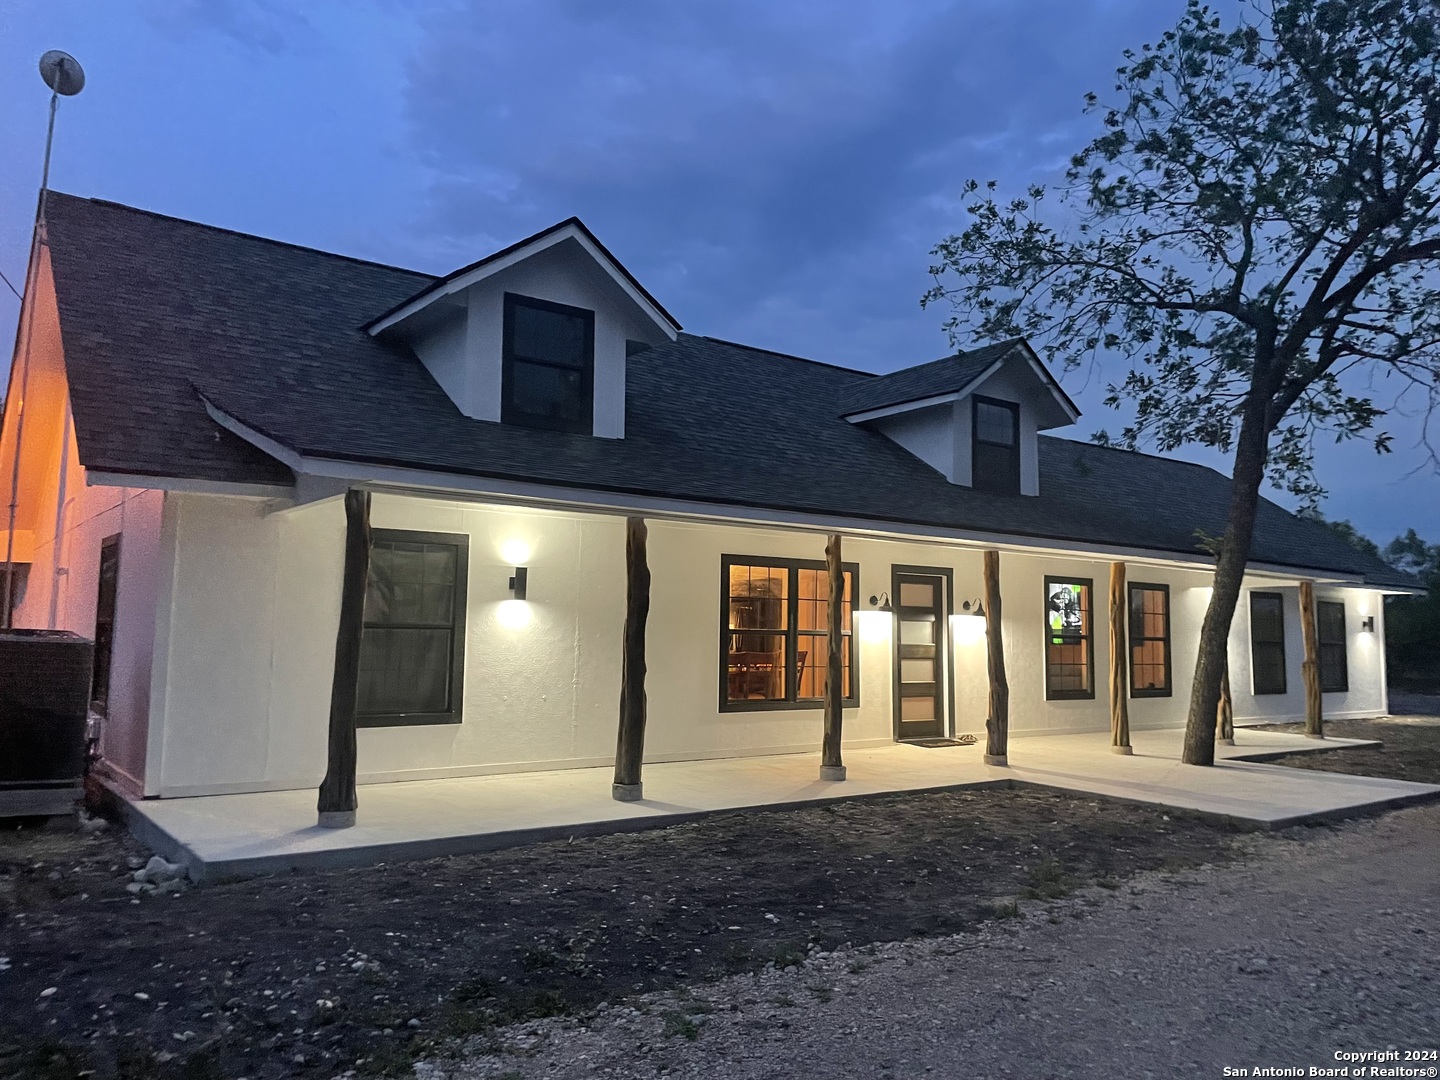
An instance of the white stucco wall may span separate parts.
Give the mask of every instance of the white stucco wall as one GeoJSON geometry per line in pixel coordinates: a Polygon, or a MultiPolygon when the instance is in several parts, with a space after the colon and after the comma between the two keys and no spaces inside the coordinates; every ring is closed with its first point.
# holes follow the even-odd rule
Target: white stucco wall
{"type": "MultiPolygon", "coordinates": [[[[376,527],[467,533],[470,543],[463,723],[360,730],[359,776],[369,782],[513,770],[605,765],[613,759],[618,704],[624,579],[623,522],[620,518],[488,507],[376,494],[371,518],[376,527]],[[530,573],[528,601],[511,600],[507,580],[521,556],[530,573]]],[[[178,550],[164,672],[164,722],[155,769],[160,794],[315,786],[322,775],[345,522],[339,500],[268,515],[259,500],[173,495],[178,550]]],[[[823,535],[660,521],[651,523],[652,606],[649,625],[647,761],[816,750],[823,722],[819,708],[725,713],[719,709],[721,555],[823,559],[823,535]]],[[[1001,562],[1012,729],[1016,735],[1107,730],[1108,561],[1005,554],[1001,562]],[[1094,582],[1095,699],[1046,701],[1044,691],[1044,575],[1089,576],[1094,582]]],[[[891,591],[895,564],[950,569],[956,607],[981,593],[981,552],[972,548],[847,538],[843,558],[859,564],[860,703],[844,717],[847,746],[882,744],[892,740],[892,619],[867,608],[870,595],[891,591]]],[[[1129,579],[1171,585],[1174,696],[1129,702],[1136,729],[1183,723],[1200,622],[1208,597],[1208,573],[1130,563],[1129,579]]],[[[964,617],[952,617],[954,732],[983,732],[987,698],[984,631],[964,617]]],[[[1357,642],[1350,655],[1351,693],[1325,700],[1334,713],[1382,711],[1379,659],[1357,642]]],[[[1292,703],[1248,696],[1248,622],[1239,618],[1231,650],[1238,716],[1285,716],[1292,703]]],[[[1354,633],[1370,595],[1352,590],[1354,633]]],[[[1298,626],[1292,680],[1299,679],[1298,626]]]]}

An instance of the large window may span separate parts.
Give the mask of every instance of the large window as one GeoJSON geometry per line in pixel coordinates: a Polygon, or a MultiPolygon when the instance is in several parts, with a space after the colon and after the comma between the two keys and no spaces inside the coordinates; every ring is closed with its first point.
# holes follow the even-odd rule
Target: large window
{"type": "Polygon", "coordinates": [[[1020,492],[1020,460],[1019,409],[1017,404],[977,396],[973,399],[972,450],[972,485],[975,489],[1014,494],[1020,492]]]}
{"type": "Polygon", "coordinates": [[[1161,584],[1130,583],[1129,588],[1129,629],[1131,697],[1162,697],[1172,695],[1169,601],[1169,586],[1161,584]]]}
{"type": "Polygon", "coordinates": [[[1283,604],[1282,595],[1278,593],[1251,591],[1250,596],[1250,618],[1253,692],[1257,695],[1286,693],[1287,688],[1283,604]]]}
{"type": "Polygon", "coordinates": [[[1045,581],[1045,613],[1047,629],[1046,660],[1046,699],[1094,698],[1092,601],[1093,583],[1090,579],[1047,577],[1045,581]]]}
{"type": "MultiPolygon", "coordinates": [[[[829,577],[824,562],[725,556],[722,560],[722,623],[720,701],[722,711],[791,707],[796,703],[818,703],[823,700],[828,650],[829,577]]],[[[848,563],[843,565],[845,588],[841,600],[843,699],[852,706],[858,701],[853,613],[858,586],[858,566],[848,563]]]]}
{"type": "Polygon", "coordinates": [[[504,423],[585,434],[593,432],[594,362],[594,315],[592,311],[506,293],[504,299],[504,339],[501,418],[504,423]]]}
{"type": "Polygon", "coordinates": [[[468,539],[466,535],[377,529],[373,531],[361,646],[356,724],[368,727],[461,722],[468,539]]]}
{"type": "Polygon", "coordinates": [[[1331,601],[1317,601],[1316,608],[1318,639],[1318,655],[1321,692],[1344,692],[1348,690],[1348,661],[1346,645],[1345,612],[1343,603],[1331,601]]]}

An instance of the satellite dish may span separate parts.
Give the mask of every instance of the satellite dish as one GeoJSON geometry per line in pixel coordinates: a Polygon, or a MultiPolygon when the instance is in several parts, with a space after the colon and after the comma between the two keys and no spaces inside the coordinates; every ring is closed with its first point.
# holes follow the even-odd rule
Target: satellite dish
{"type": "Polygon", "coordinates": [[[82,68],[78,61],[68,54],[59,50],[50,50],[43,54],[39,62],[39,71],[46,85],[55,93],[62,96],[72,96],[78,94],[85,86],[85,76],[82,68]]]}

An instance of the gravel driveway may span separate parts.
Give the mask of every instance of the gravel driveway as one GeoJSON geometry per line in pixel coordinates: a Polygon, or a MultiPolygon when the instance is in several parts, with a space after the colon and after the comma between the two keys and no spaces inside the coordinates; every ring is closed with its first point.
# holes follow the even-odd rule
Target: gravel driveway
{"type": "MultiPolygon", "coordinates": [[[[1239,866],[1140,876],[1112,892],[1094,888],[1057,902],[1022,901],[1022,918],[987,924],[980,932],[818,955],[797,969],[742,975],[686,991],[650,995],[588,1017],[533,1021],[504,1030],[465,1063],[420,1068],[421,1075],[452,1078],[545,1077],[865,1078],[882,1077],[1222,1077],[1226,1068],[1297,1068],[1341,1066],[1335,1052],[1435,1051],[1440,1037],[1440,806],[1428,805],[1334,828],[1298,829],[1252,839],[1256,855],[1239,866]]],[[[1391,1075],[1437,1076],[1434,1057],[1406,1063],[1418,1071],[1391,1075]]]]}

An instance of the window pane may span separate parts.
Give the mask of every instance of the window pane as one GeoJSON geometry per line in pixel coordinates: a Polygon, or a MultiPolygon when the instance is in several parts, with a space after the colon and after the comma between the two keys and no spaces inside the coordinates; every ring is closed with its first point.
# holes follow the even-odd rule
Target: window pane
{"type": "Polygon", "coordinates": [[[783,700],[785,695],[784,661],[785,651],[785,638],[784,634],[748,633],[731,632],[727,664],[727,696],[730,701],[759,700],[783,700]]]}
{"type": "Polygon", "coordinates": [[[1017,445],[1017,415],[1012,409],[978,400],[975,403],[975,437],[984,442],[1007,447],[1017,445]]]}
{"type": "Polygon", "coordinates": [[[1088,643],[1083,641],[1069,644],[1056,644],[1053,640],[1048,646],[1048,665],[1047,667],[1050,693],[1089,693],[1091,689],[1088,656],[1088,643]]]}
{"type": "Polygon", "coordinates": [[[362,634],[357,713],[363,714],[445,713],[450,709],[449,695],[452,634],[450,629],[427,629],[368,627],[362,634]]]}
{"type": "Polygon", "coordinates": [[[531,416],[576,423],[590,419],[588,396],[585,392],[585,378],[583,370],[533,363],[517,359],[512,365],[510,402],[517,411],[531,416]]]}
{"type": "Polygon", "coordinates": [[[935,719],[935,700],[931,695],[911,697],[901,697],[900,701],[901,709],[901,721],[908,721],[931,720],[935,719]]]}
{"type": "Polygon", "coordinates": [[[579,316],[532,307],[522,303],[515,303],[512,309],[512,347],[515,358],[546,361],[551,364],[581,369],[585,364],[589,320],[579,316]]]}
{"type": "Polygon", "coordinates": [[[364,614],[366,624],[413,624],[448,627],[453,621],[457,550],[453,545],[382,541],[372,543],[370,567],[364,614]]]}
{"type": "Polygon", "coordinates": [[[1317,603],[1317,625],[1319,640],[1323,642],[1343,643],[1345,638],[1345,626],[1344,607],[1342,603],[1321,601],[1317,603]]]}
{"type": "Polygon", "coordinates": [[[1253,648],[1254,690],[1257,694],[1268,693],[1284,693],[1286,688],[1285,658],[1283,648],[1279,643],[1255,642],[1253,648]]]}
{"type": "Polygon", "coordinates": [[[781,630],[787,628],[789,571],[783,567],[733,565],[730,570],[729,627],[736,630],[760,629],[781,630]]]}
{"type": "Polygon", "coordinates": [[[901,606],[933,608],[935,603],[935,586],[931,583],[909,582],[901,582],[899,591],[900,599],[901,606]]]}
{"type": "Polygon", "coordinates": [[[1252,635],[1256,641],[1275,642],[1283,642],[1283,613],[1282,600],[1279,595],[1251,593],[1251,613],[1252,635]]]}
{"type": "Polygon", "coordinates": [[[1047,583],[1047,619],[1052,636],[1072,637],[1089,634],[1089,587],[1084,584],[1054,581],[1047,583]]]}
{"type": "Polygon", "coordinates": [[[972,486],[977,489],[999,493],[1019,493],[1019,447],[1003,447],[977,442],[973,448],[972,473],[972,486]]]}
{"type": "Polygon", "coordinates": [[[900,643],[904,645],[935,645],[935,624],[933,620],[915,620],[903,619],[900,623],[900,643]]]}

